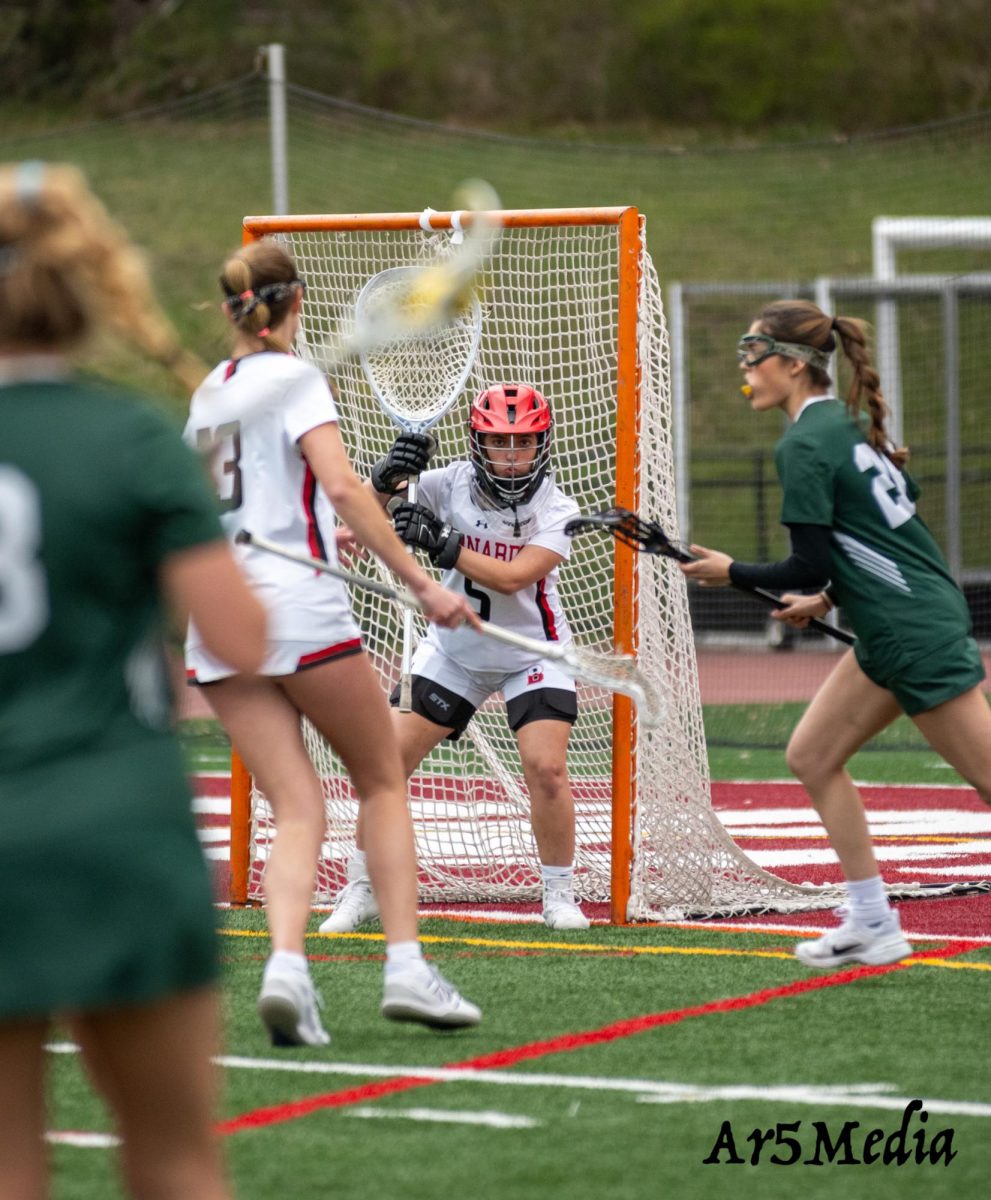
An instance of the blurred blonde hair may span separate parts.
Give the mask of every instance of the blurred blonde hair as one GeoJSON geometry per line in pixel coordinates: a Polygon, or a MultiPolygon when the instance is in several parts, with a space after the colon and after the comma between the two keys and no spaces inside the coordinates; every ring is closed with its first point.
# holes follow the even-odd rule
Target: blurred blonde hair
{"type": "Polygon", "coordinates": [[[182,348],[175,331],[157,303],[141,253],[90,190],[81,172],[70,165],[27,162],[0,164],[0,350],[72,352],[103,328],[117,335],[171,371],[189,391],[196,387],[206,374],[205,364],[182,348]]]}

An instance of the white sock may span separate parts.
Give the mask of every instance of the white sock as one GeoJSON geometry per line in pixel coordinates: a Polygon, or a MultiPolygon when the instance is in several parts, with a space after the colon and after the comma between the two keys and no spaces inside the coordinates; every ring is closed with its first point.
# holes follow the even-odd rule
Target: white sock
{"type": "Polygon", "coordinates": [[[266,965],[266,970],[280,971],[299,971],[308,974],[308,965],[305,954],[280,950],[272,953],[266,965]]]}
{"type": "Polygon", "coordinates": [[[542,863],[541,870],[544,890],[572,890],[574,865],[562,866],[549,866],[542,863]]]}
{"type": "Polygon", "coordinates": [[[385,973],[387,974],[404,969],[414,963],[423,962],[422,950],[419,942],[415,940],[405,942],[389,943],[386,947],[385,973]]]}
{"type": "Polygon", "coordinates": [[[856,881],[847,881],[846,887],[849,900],[850,916],[854,923],[861,926],[869,926],[883,921],[890,916],[892,910],[880,875],[869,879],[856,881]]]}
{"type": "Polygon", "coordinates": [[[366,855],[363,850],[356,849],[347,864],[346,871],[346,876],[349,883],[362,879],[368,880],[368,875],[366,855]]]}

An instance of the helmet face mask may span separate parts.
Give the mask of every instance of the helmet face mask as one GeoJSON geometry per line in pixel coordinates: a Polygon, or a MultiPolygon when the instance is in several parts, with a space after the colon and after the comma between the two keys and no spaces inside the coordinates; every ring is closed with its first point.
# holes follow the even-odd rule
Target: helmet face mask
{"type": "MultiPolygon", "coordinates": [[[[550,407],[542,394],[526,384],[512,385],[496,385],[480,393],[472,405],[469,422],[469,438],[471,458],[480,490],[499,507],[516,507],[529,501],[535,494],[546,476],[550,465],[551,417],[550,407]],[[536,443],[534,455],[526,471],[500,474],[489,451],[487,435],[499,435],[500,442],[504,440],[504,449],[522,456],[530,453],[517,442],[521,435],[534,435],[536,443]]],[[[504,461],[503,453],[495,452],[504,461]]]]}

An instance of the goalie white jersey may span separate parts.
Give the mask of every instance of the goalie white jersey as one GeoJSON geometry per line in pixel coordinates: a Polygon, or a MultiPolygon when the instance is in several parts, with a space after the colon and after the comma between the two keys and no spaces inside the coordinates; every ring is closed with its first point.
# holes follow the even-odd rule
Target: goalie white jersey
{"type": "MultiPolygon", "coordinates": [[[[509,563],[526,545],[540,546],[568,559],[571,541],[564,531],[565,523],[580,512],[577,504],[563,493],[548,475],[531,501],[515,510],[496,506],[479,495],[474,480],[474,467],[468,461],[425,472],[419,479],[417,500],[462,534],[465,548],[509,563]]],[[[558,569],[510,596],[483,588],[454,568],[444,574],[444,586],[466,594],[481,617],[493,624],[536,639],[564,646],[571,641],[571,632],[557,593],[558,569]]],[[[466,671],[509,672],[526,669],[533,662],[533,652],[507,646],[479,636],[466,627],[450,630],[431,624],[424,639],[458,662],[466,671]]]]}
{"type": "MultiPolygon", "coordinates": [[[[243,527],[292,550],[336,563],[335,512],[298,447],[298,440],[320,424],[338,421],[338,411],[324,376],[310,363],[283,353],[265,352],[219,363],[194,393],[184,437],[193,446],[214,446],[210,460],[220,502],[222,524],[230,540],[243,527]]],[[[304,569],[249,546],[233,546],[240,565],[269,613],[269,641],[318,641],[329,646],[335,638],[357,635],[344,582],[304,569]]],[[[191,628],[188,646],[199,645],[198,633],[191,628]]]]}

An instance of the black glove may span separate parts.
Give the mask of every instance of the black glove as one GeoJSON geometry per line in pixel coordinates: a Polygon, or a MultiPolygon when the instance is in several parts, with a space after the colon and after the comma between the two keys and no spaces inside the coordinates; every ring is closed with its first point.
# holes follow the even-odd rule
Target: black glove
{"type": "Polygon", "coordinates": [[[449,524],[444,523],[425,506],[417,503],[401,502],[391,511],[396,531],[401,540],[408,545],[425,550],[434,564],[445,571],[455,566],[461,550],[461,534],[449,524]]]}
{"type": "Polygon", "coordinates": [[[399,436],[385,458],[375,463],[371,471],[371,481],[376,491],[384,495],[394,495],[406,489],[402,485],[412,476],[417,476],[425,470],[436,447],[434,439],[425,433],[410,433],[399,436]]]}

